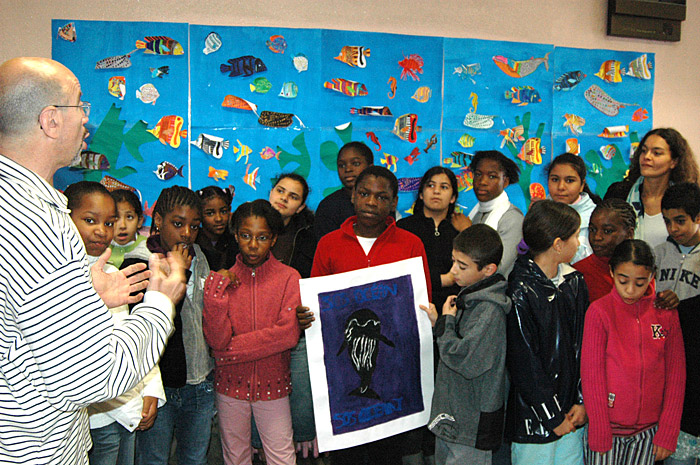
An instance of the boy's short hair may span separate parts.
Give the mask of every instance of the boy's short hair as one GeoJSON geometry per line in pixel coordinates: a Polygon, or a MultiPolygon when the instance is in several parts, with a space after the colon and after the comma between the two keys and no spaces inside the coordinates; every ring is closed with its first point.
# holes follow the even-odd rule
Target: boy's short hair
{"type": "Polygon", "coordinates": [[[371,165],[363,170],[358,176],[355,183],[355,189],[366,176],[372,176],[384,178],[388,180],[393,194],[393,198],[396,198],[398,194],[398,181],[395,175],[391,171],[386,168],[382,166],[375,165],[371,165]]]}
{"type": "Polygon", "coordinates": [[[346,150],[352,150],[354,151],[365,159],[368,165],[373,165],[373,160],[374,156],[372,151],[367,145],[362,142],[356,141],[351,141],[342,146],[340,150],[338,151],[337,158],[346,150]]]}
{"type": "Polygon", "coordinates": [[[681,209],[690,216],[694,220],[700,212],[700,188],[697,184],[688,182],[681,183],[670,185],[663,196],[661,203],[662,210],[671,209],[681,209]]]}
{"type": "Polygon", "coordinates": [[[453,249],[466,255],[473,260],[480,271],[485,265],[494,264],[498,266],[502,258],[503,252],[503,245],[500,237],[496,230],[485,224],[474,224],[457,235],[453,241],[453,249]]]}

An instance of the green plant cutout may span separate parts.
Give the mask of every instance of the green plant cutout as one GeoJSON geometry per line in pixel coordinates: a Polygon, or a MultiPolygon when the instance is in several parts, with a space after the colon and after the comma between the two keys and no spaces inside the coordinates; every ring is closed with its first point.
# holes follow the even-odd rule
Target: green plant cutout
{"type": "MultiPolygon", "coordinates": [[[[322,163],[326,168],[334,173],[337,172],[337,155],[340,149],[339,145],[334,141],[324,141],[320,146],[320,158],[322,163]]],[[[348,123],[343,125],[337,126],[334,129],[342,143],[341,147],[352,140],[352,123],[348,123]]],[[[324,197],[343,187],[341,186],[333,186],[324,189],[323,193],[324,197]]]]}
{"type": "Polygon", "coordinates": [[[590,150],[586,152],[584,159],[588,167],[587,177],[591,180],[595,181],[595,193],[603,198],[611,184],[623,178],[629,167],[624,160],[622,153],[617,144],[612,144],[614,148],[615,154],[611,159],[612,167],[603,169],[603,161],[599,152],[594,150],[590,150]]]}
{"type": "MultiPolygon", "coordinates": [[[[126,121],[119,119],[121,109],[112,104],[110,108],[92,138],[90,145],[90,150],[105,155],[110,165],[109,175],[118,179],[137,172],[132,166],[125,166],[121,168],[116,168],[122,144],[126,147],[129,154],[138,162],[143,162],[144,160],[139,151],[140,146],[146,143],[158,141],[157,137],[147,131],[147,122],[139,121],[125,134],[123,133],[126,121]]],[[[83,175],[85,180],[98,181],[103,177],[103,172],[99,170],[86,170],[83,175]]]]}
{"type": "Polygon", "coordinates": [[[305,133],[303,131],[292,140],[292,146],[298,151],[297,155],[292,153],[277,145],[277,150],[281,152],[279,156],[279,164],[281,169],[284,170],[287,165],[291,163],[295,163],[298,165],[293,172],[299,174],[307,180],[310,172],[311,160],[305,139],[305,133]]]}
{"type": "MultiPolygon", "coordinates": [[[[522,117],[516,116],[515,119],[516,126],[523,125],[523,131],[522,136],[524,140],[520,144],[520,149],[517,145],[509,144],[505,144],[521,171],[519,182],[518,184],[522,191],[527,204],[529,204],[531,199],[530,194],[531,174],[535,165],[523,161],[519,156],[522,147],[530,137],[531,116],[531,112],[527,112],[522,117]]],[[[540,138],[540,144],[545,128],[545,123],[540,123],[533,137],[540,138]]]]}

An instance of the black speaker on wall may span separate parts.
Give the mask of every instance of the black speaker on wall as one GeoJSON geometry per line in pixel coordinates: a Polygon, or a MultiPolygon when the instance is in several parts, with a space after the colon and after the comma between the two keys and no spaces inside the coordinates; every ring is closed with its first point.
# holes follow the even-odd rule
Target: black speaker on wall
{"type": "Polygon", "coordinates": [[[608,11],[607,34],[611,36],[627,37],[666,41],[681,41],[681,22],[685,20],[686,14],[686,0],[608,0],[608,11]]]}

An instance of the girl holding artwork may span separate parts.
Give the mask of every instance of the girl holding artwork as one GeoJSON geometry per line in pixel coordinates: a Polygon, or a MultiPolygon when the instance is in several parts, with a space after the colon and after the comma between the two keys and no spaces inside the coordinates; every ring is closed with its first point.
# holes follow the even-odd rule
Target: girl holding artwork
{"type": "Polygon", "coordinates": [[[251,414],[255,417],[268,465],[291,465],[296,464],[289,399],[291,387],[290,368],[290,353],[300,337],[295,308],[300,304],[299,282],[300,276],[296,270],[279,262],[270,252],[283,228],[282,216],[266,201],[261,199],[242,204],[233,215],[231,228],[240,250],[235,265],[228,271],[212,272],[206,280],[204,303],[204,331],[206,339],[213,351],[216,364],[216,398],[224,459],[226,465],[251,464],[251,414]]]}

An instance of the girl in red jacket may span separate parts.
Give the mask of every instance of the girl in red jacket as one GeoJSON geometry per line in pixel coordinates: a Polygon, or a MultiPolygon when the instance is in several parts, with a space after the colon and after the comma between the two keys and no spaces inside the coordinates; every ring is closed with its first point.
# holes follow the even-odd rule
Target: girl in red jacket
{"type": "Polygon", "coordinates": [[[240,249],[235,265],[229,270],[210,274],[205,287],[203,321],[204,335],[215,356],[215,385],[224,460],[227,465],[251,464],[251,413],[254,417],[260,434],[268,465],[292,465],[296,463],[292,435],[292,426],[288,394],[291,390],[290,375],[290,351],[298,342],[299,332],[295,310],[300,301],[298,271],[277,261],[270,251],[283,227],[282,217],[265,199],[241,204],[233,215],[231,228],[240,249]]]}
{"type": "Polygon", "coordinates": [[[593,303],[586,314],[582,351],[581,373],[584,401],[589,418],[588,445],[584,455],[586,464],[649,465],[665,459],[675,450],[683,404],[685,384],[685,354],[677,310],[664,310],[654,307],[655,291],[654,277],[655,265],[653,252],[646,242],[639,240],[625,240],[616,247],[609,261],[614,286],[611,292],[593,303]]]}

